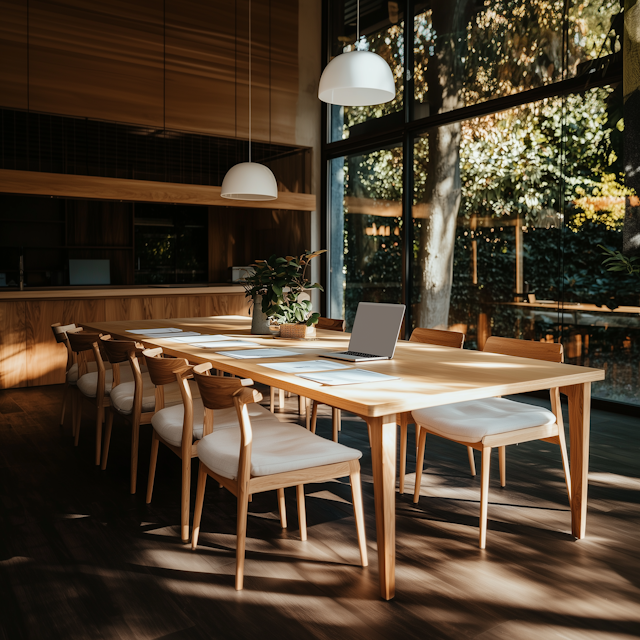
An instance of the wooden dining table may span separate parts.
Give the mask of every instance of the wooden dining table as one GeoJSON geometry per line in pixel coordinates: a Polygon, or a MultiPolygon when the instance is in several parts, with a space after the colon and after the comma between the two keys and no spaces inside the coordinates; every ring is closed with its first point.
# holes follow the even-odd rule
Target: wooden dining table
{"type": "Polygon", "coordinates": [[[282,389],[360,416],[369,425],[375,502],[380,591],[382,598],[389,600],[395,596],[395,507],[397,414],[421,408],[558,387],[568,396],[570,439],[570,463],[572,487],[571,526],[573,536],[579,540],[586,535],[591,383],[604,379],[604,370],[398,340],[394,359],[358,363],[356,367],[397,377],[383,382],[337,386],[328,386],[262,366],[271,362],[317,359],[321,353],[347,350],[349,334],[319,330],[315,340],[294,340],[250,335],[250,318],[243,316],[219,316],[214,317],[81,323],[86,330],[94,330],[121,339],[135,339],[150,347],[161,346],[166,354],[186,358],[192,363],[210,362],[219,370],[282,389]],[[260,346],[295,351],[298,355],[265,359],[236,359],[224,354],[222,346],[207,349],[150,335],[133,334],[128,331],[168,327],[208,334],[223,334],[253,341],[260,346]]]}

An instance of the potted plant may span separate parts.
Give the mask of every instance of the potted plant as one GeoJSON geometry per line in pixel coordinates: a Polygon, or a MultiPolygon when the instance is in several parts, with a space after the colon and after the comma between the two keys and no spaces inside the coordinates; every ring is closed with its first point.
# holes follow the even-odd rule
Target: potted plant
{"type": "Polygon", "coordinates": [[[252,334],[257,317],[263,314],[266,321],[270,318],[280,324],[281,337],[290,338],[304,338],[313,334],[320,315],[312,312],[312,304],[310,300],[300,298],[303,293],[312,289],[323,290],[320,284],[311,282],[306,276],[308,266],[311,260],[327,250],[307,251],[299,257],[292,256],[278,257],[274,254],[268,260],[258,260],[252,265],[253,273],[245,279],[246,295],[254,300],[254,323],[252,323],[252,334]]]}

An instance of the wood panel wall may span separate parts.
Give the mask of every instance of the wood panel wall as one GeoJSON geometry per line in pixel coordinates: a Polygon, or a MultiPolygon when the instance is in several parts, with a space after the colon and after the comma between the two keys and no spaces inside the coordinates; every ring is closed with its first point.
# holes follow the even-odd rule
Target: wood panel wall
{"type": "Polygon", "coordinates": [[[0,389],[63,383],[65,378],[66,348],[55,342],[50,326],[57,321],[63,324],[117,320],[133,320],[187,317],[204,317],[218,315],[248,315],[248,302],[242,293],[219,294],[205,295],[178,295],[97,299],[35,300],[10,302],[0,301],[0,389]]]}
{"type": "MultiPolygon", "coordinates": [[[[0,106],[92,118],[232,137],[246,137],[248,132],[248,0],[230,2],[198,0],[103,0],[99,3],[82,0],[30,0],[27,10],[27,0],[0,0],[0,106]]],[[[290,0],[270,0],[252,3],[253,81],[253,138],[296,145],[295,127],[298,95],[298,3],[290,0]]]]}
{"type": "Polygon", "coordinates": [[[268,258],[274,253],[281,256],[298,255],[310,248],[310,232],[311,214],[307,212],[299,212],[278,210],[266,211],[251,209],[238,209],[230,211],[222,207],[209,207],[209,282],[225,282],[229,280],[229,270],[231,266],[245,266],[258,259],[268,258]]]}

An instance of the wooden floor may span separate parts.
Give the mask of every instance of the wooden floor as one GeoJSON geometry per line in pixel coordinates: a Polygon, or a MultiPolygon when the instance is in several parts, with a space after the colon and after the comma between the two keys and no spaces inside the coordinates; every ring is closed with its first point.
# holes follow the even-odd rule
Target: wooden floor
{"type": "MultiPolygon", "coordinates": [[[[640,637],[640,419],[593,411],[588,537],[578,543],[570,537],[570,520],[558,448],[544,443],[509,447],[506,490],[499,487],[497,457],[492,474],[487,551],[477,549],[479,480],[470,477],[464,448],[430,437],[420,504],[414,505],[409,494],[397,499],[397,597],[392,603],[379,600],[373,493],[367,431],[364,422],[346,415],[340,438],[343,443],[361,449],[370,568],[360,568],[348,485],[338,482],[306,486],[309,542],[299,542],[294,491],[288,492],[289,530],[280,530],[275,494],[258,495],[250,505],[244,592],[234,591],[235,500],[209,480],[198,553],[181,544],[178,531],[180,472],[179,459],[161,446],[153,503],[148,507],[144,502],[150,438],[149,427],[143,427],[137,496],[128,494],[129,428],[115,424],[108,470],[102,472],[93,465],[94,436],[88,406],[78,448],[72,447],[69,420],[63,433],[58,426],[61,386],[0,391],[0,639],[91,639],[320,638],[325,639],[464,638],[533,640],[623,638],[640,637]]],[[[319,434],[328,435],[330,420],[325,412],[319,424],[319,434]]],[[[293,397],[281,419],[295,420],[293,397]]]]}

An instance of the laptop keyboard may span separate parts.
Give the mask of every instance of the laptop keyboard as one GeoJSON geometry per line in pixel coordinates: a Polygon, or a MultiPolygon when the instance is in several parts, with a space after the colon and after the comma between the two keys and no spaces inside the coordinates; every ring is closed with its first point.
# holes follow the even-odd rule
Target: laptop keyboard
{"type": "Polygon", "coordinates": [[[371,354],[364,353],[360,352],[350,351],[346,351],[341,354],[346,355],[358,357],[376,358],[380,356],[378,356],[371,354]]]}

